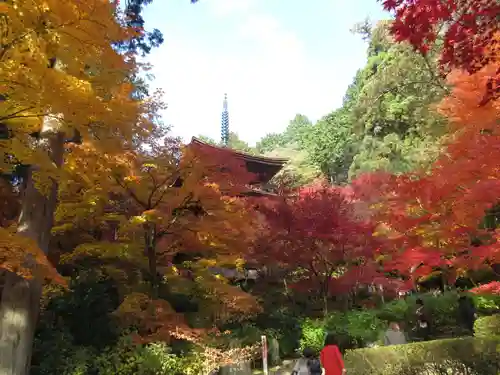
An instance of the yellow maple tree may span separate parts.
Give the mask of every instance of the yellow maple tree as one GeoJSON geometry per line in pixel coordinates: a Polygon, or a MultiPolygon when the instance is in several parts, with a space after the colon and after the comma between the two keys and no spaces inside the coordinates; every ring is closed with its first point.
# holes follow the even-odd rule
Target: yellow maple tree
{"type": "Polygon", "coordinates": [[[31,166],[26,177],[21,218],[17,232],[34,239],[44,254],[48,252],[48,234],[51,224],[50,217],[55,207],[57,184],[63,177],[60,170],[68,140],[78,138],[109,154],[119,152],[136,137],[150,130],[148,112],[149,104],[132,99],[133,86],[129,80],[140,68],[132,56],[125,56],[113,48],[113,43],[126,40],[136,35],[136,31],[123,26],[116,17],[117,10],[113,4],[105,0],[91,0],[77,3],[67,0],[13,0],[0,3],[2,26],[0,60],[0,89],[2,93],[0,104],[0,125],[7,136],[0,140],[0,152],[7,157],[0,158],[0,173],[8,173],[19,163],[31,166]],[[37,217],[35,206],[46,205],[45,217],[37,217]]]}
{"type": "Polygon", "coordinates": [[[110,155],[120,153],[150,131],[150,104],[134,99],[132,78],[141,70],[133,55],[120,53],[119,49],[114,47],[116,43],[125,42],[140,32],[126,26],[126,22],[122,22],[116,3],[105,0],[74,1],[70,0],[8,0],[0,2],[0,125],[2,136],[0,140],[0,173],[7,174],[20,164],[29,166],[22,180],[20,217],[16,226],[0,233],[2,248],[12,252],[12,256],[2,260],[1,268],[7,269],[0,308],[0,327],[2,346],[0,350],[0,366],[6,373],[23,375],[28,372],[31,346],[41,290],[41,277],[54,277],[54,272],[43,272],[50,265],[46,260],[50,242],[53,217],[57,202],[58,186],[65,178],[62,167],[69,140],[76,140],[92,144],[94,148],[110,155]]]}
{"type": "Polygon", "coordinates": [[[190,332],[181,315],[175,313],[161,297],[163,288],[183,288],[183,294],[196,295],[202,305],[207,327],[234,316],[244,317],[259,311],[258,304],[254,297],[229,284],[227,280],[210,272],[210,267],[220,264],[234,266],[242,256],[251,237],[253,215],[242,201],[233,195],[244,188],[245,183],[250,176],[242,166],[224,154],[206,154],[201,150],[179,144],[175,139],[167,138],[167,143],[163,142],[147,150],[138,148],[119,155],[104,155],[88,144],[72,145],[72,152],[67,155],[64,170],[68,177],[61,187],[54,231],[54,242],[63,244],[61,248],[72,251],[62,255],[61,262],[80,266],[90,259],[95,259],[113,278],[118,279],[123,301],[116,314],[125,322],[141,320],[145,326],[141,330],[143,340],[168,340],[169,336],[180,329],[185,333],[190,332]],[[174,264],[176,256],[181,254],[196,255],[189,265],[174,264]],[[138,272],[143,275],[142,283],[136,276],[138,272]],[[162,313],[153,313],[160,308],[162,313]],[[134,313],[138,305],[142,308],[134,313]],[[144,314],[153,315],[146,319],[144,314]]]}

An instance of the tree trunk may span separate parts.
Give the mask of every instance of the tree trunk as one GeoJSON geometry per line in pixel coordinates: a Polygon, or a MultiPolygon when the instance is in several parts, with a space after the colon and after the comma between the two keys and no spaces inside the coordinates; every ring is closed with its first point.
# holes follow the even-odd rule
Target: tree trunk
{"type": "MultiPolygon", "coordinates": [[[[38,313],[42,286],[42,282],[35,273],[35,277],[31,280],[24,279],[9,271],[6,276],[6,281],[2,291],[0,310],[0,375],[28,375],[29,371],[34,334],[38,313]]],[[[53,222],[53,216],[57,203],[58,183],[53,180],[48,194],[44,195],[36,189],[33,177],[34,168],[30,167],[26,182],[18,226],[18,234],[34,240],[42,251],[47,255],[49,246],[50,234],[53,222]]],[[[57,167],[62,166],[64,151],[64,133],[53,133],[48,137],[47,150],[52,160],[57,167]]]]}
{"type": "Polygon", "coordinates": [[[323,316],[325,319],[328,315],[328,305],[329,287],[329,283],[330,279],[328,276],[322,284],[321,290],[323,306],[323,316]]]}
{"type": "Polygon", "coordinates": [[[151,283],[155,297],[157,296],[160,281],[158,277],[157,268],[156,238],[157,231],[156,230],[156,225],[153,223],[144,223],[144,230],[145,252],[148,259],[148,266],[151,279],[151,283]]]}
{"type": "Polygon", "coordinates": [[[0,329],[1,333],[0,344],[0,373],[3,375],[28,375],[30,365],[33,340],[39,308],[39,304],[41,293],[41,282],[35,279],[29,280],[20,277],[13,273],[9,272],[6,276],[2,297],[0,312],[0,329]]]}

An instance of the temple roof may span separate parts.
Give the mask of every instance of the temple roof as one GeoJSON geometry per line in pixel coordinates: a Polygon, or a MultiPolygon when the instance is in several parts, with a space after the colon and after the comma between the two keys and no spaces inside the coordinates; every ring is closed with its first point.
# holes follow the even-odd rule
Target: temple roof
{"type": "Polygon", "coordinates": [[[288,161],[286,158],[281,158],[258,156],[225,147],[216,146],[203,141],[195,137],[192,137],[191,143],[206,148],[210,148],[220,150],[230,151],[235,157],[243,159],[245,161],[248,171],[257,175],[259,180],[254,182],[264,184],[268,182],[281,170],[288,161]]]}
{"type": "Polygon", "coordinates": [[[201,145],[203,146],[220,150],[228,150],[237,156],[242,157],[246,161],[254,162],[264,164],[282,167],[289,161],[287,158],[268,157],[252,155],[252,154],[237,150],[225,147],[217,146],[203,141],[195,137],[192,137],[191,143],[201,145]]]}

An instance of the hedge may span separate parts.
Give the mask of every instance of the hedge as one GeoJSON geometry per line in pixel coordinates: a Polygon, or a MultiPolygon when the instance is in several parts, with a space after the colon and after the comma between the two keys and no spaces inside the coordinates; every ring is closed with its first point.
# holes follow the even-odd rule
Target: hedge
{"type": "Polygon", "coordinates": [[[475,325],[475,335],[479,337],[491,337],[493,336],[500,337],[500,314],[496,314],[494,315],[481,317],[476,320],[475,325]]]}
{"type": "MultiPolygon", "coordinates": [[[[416,325],[415,318],[415,304],[416,296],[412,296],[405,299],[391,301],[377,309],[363,310],[352,310],[345,313],[334,312],[324,319],[316,322],[306,321],[302,324],[302,333],[301,348],[305,345],[316,347],[322,343],[316,341],[319,336],[319,326],[324,325],[323,337],[326,332],[331,332],[337,337],[338,343],[343,349],[352,349],[364,347],[370,344],[379,342],[390,321],[399,322],[402,328],[412,341],[421,341],[413,329],[416,325]]],[[[454,338],[468,335],[468,331],[464,329],[458,321],[457,303],[460,293],[451,291],[436,296],[429,294],[418,296],[423,299],[433,320],[433,330],[430,337],[434,339],[454,338]]],[[[479,314],[495,315],[480,317],[476,323],[476,334],[484,336],[500,335],[500,317],[499,312],[500,300],[498,296],[472,295],[479,314]]]]}
{"type": "Polygon", "coordinates": [[[348,374],[357,375],[439,375],[443,374],[464,375],[496,375],[500,373],[500,338],[477,338],[467,337],[469,338],[448,339],[392,346],[348,350],[345,355],[345,361],[348,374]]]}

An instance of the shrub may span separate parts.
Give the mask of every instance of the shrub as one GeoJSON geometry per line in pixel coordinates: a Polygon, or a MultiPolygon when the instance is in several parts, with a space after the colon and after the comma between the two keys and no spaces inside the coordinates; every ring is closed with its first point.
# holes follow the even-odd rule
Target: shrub
{"type": "Polygon", "coordinates": [[[336,336],[339,347],[342,349],[356,348],[365,346],[378,340],[385,328],[384,322],[378,318],[376,310],[354,310],[344,314],[338,313],[330,314],[326,321],[326,330],[336,336]]]}
{"type": "Polygon", "coordinates": [[[134,374],[149,375],[155,375],[156,371],[160,368],[160,362],[154,360],[155,358],[143,346],[135,346],[128,337],[123,337],[118,343],[105,349],[92,360],[92,367],[94,371],[90,371],[82,374],[91,374],[94,372],[101,375],[130,375],[134,374]]]}
{"type": "Polygon", "coordinates": [[[31,375],[50,375],[56,373],[62,375],[75,375],[92,374],[95,358],[107,347],[114,346],[119,339],[121,333],[110,313],[118,306],[116,288],[112,280],[95,273],[89,273],[70,281],[69,289],[58,287],[48,286],[44,288],[40,317],[34,340],[31,371],[31,375]]]}
{"type": "Polygon", "coordinates": [[[280,349],[280,356],[287,357],[294,354],[298,348],[301,335],[301,328],[300,321],[296,314],[292,311],[288,311],[281,309],[279,309],[266,316],[262,316],[261,320],[257,319],[257,322],[260,326],[265,328],[265,334],[276,338],[278,341],[280,349]]]}
{"type": "Polygon", "coordinates": [[[324,345],[325,335],[325,326],[324,322],[319,320],[305,319],[302,325],[302,336],[301,336],[299,349],[302,350],[307,347],[312,349],[319,354],[324,345]]]}
{"type": "MultiPolygon", "coordinates": [[[[442,294],[434,295],[429,293],[418,297],[422,298],[433,320],[433,329],[432,336],[437,337],[448,337],[461,335],[463,330],[457,320],[458,316],[458,301],[459,293],[452,291],[442,294]]],[[[416,296],[410,296],[403,300],[396,300],[389,303],[380,308],[378,315],[379,318],[385,321],[395,321],[403,323],[405,329],[411,336],[412,330],[416,325],[414,313],[416,309],[416,296]]],[[[483,300],[477,299],[476,295],[475,300],[479,312],[484,312],[486,303],[493,304],[492,300],[485,297],[483,300]]]]}
{"type": "Polygon", "coordinates": [[[222,331],[230,331],[230,334],[225,337],[225,341],[237,341],[244,346],[254,344],[261,341],[261,335],[266,335],[270,343],[272,337],[278,341],[280,354],[284,358],[293,356],[298,348],[301,335],[301,322],[297,316],[283,309],[277,309],[267,313],[263,313],[248,321],[228,323],[218,328],[222,331]]]}
{"type": "Polygon", "coordinates": [[[479,295],[475,294],[470,294],[473,299],[477,310],[479,314],[489,315],[493,314],[500,313],[500,295],[491,295],[483,294],[479,295]]]}
{"type": "Polygon", "coordinates": [[[397,322],[405,322],[411,319],[411,314],[412,312],[410,308],[411,306],[407,299],[398,299],[390,302],[382,306],[377,314],[380,319],[388,322],[392,321],[397,322]]]}
{"type": "Polygon", "coordinates": [[[359,349],[348,351],[345,355],[346,368],[349,374],[362,375],[438,375],[443,374],[466,375],[497,375],[500,368],[500,360],[497,352],[500,346],[500,340],[495,338],[461,338],[453,339],[438,340],[385,347],[359,349]]]}
{"type": "Polygon", "coordinates": [[[146,346],[142,352],[144,360],[139,368],[139,374],[148,374],[154,371],[154,375],[172,374],[173,375],[197,375],[202,371],[203,365],[203,357],[196,352],[191,352],[184,355],[176,355],[171,353],[171,349],[164,343],[153,343],[146,346]]]}
{"type": "Polygon", "coordinates": [[[489,337],[493,336],[500,337],[500,314],[496,314],[494,315],[481,317],[475,321],[475,332],[476,336],[481,337],[489,337]]]}
{"type": "Polygon", "coordinates": [[[341,350],[352,348],[362,347],[370,343],[376,342],[380,337],[385,327],[385,323],[378,318],[375,310],[357,310],[344,313],[336,312],[331,314],[323,320],[318,320],[306,319],[302,324],[302,335],[300,341],[300,351],[307,347],[319,352],[323,347],[326,334],[330,333],[334,335],[341,350]]]}

